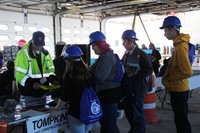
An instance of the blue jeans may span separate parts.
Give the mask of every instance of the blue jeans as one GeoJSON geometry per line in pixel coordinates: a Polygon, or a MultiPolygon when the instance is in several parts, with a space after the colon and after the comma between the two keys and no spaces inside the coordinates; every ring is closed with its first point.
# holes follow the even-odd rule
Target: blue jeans
{"type": "Polygon", "coordinates": [[[126,117],[129,123],[130,127],[130,129],[128,133],[145,133],[146,131],[146,125],[144,112],[143,108],[144,100],[144,94],[137,94],[139,95],[129,96],[127,99],[126,105],[124,109],[126,117]]]}
{"type": "Polygon", "coordinates": [[[101,127],[100,130],[101,133],[119,133],[119,129],[117,125],[117,104],[109,104],[105,105],[102,105],[103,112],[103,116],[100,120],[101,127]]]}
{"type": "Polygon", "coordinates": [[[190,121],[189,123],[188,116],[188,103],[189,91],[185,91],[187,92],[170,92],[171,101],[172,107],[174,114],[174,121],[176,126],[177,132],[178,133],[192,133],[191,128],[190,121]]]}

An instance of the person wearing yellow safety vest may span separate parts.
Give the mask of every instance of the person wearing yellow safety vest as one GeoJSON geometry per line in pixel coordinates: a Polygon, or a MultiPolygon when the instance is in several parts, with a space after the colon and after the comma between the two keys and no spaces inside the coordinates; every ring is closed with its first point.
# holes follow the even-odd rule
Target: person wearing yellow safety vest
{"type": "Polygon", "coordinates": [[[58,84],[54,71],[55,71],[53,62],[51,57],[48,51],[43,48],[44,45],[45,47],[45,37],[44,33],[40,31],[37,31],[33,33],[32,40],[29,41],[17,54],[17,56],[15,60],[15,71],[16,81],[20,92],[22,96],[24,96],[27,101],[25,102],[36,100],[39,98],[45,97],[45,92],[46,94],[47,90],[43,90],[40,85],[49,85],[49,83],[54,84],[58,84]]]}

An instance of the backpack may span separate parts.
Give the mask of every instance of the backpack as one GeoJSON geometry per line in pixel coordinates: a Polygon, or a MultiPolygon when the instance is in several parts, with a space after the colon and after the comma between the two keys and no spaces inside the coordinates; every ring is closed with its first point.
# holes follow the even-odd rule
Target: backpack
{"type": "Polygon", "coordinates": [[[99,121],[99,120],[103,115],[103,111],[99,100],[96,94],[92,88],[93,87],[84,87],[84,89],[81,97],[80,106],[80,121],[86,124],[94,123],[95,122],[99,121]]]}
{"type": "Polygon", "coordinates": [[[189,50],[188,56],[189,58],[190,64],[192,65],[196,57],[195,50],[195,46],[193,44],[189,43],[188,42],[189,50]]]}
{"type": "Polygon", "coordinates": [[[117,63],[117,74],[114,80],[113,81],[113,82],[118,83],[120,83],[122,79],[125,72],[124,67],[120,59],[119,58],[119,57],[116,53],[115,55],[117,63]]]}

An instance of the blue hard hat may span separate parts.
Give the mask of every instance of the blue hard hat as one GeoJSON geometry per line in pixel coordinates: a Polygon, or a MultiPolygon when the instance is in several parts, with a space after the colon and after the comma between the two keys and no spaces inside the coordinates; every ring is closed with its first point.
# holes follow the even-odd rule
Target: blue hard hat
{"type": "Polygon", "coordinates": [[[163,24],[160,28],[160,29],[164,29],[166,27],[171,27],[169,26],[174,27],[181,27],[181,23],[178,17],[174,16],[169,16],[165,18],[163,22],[163,24]]]}
{"type": "Polygon", "coordinates": [[[90,44],[91,44],[97,41],[100,41],[106,39],[105,35],[101,32],[99,31],[95,31],[97,32],[94,32],[89,35],[89,40],[90,38],[89,43],[90,44]]]}
{"type": "Polygon", "coordinates": [[[69,47],[65,50],[63,57],[63,59],[71,58],[80,56],[84,55],[83,54],[82,50],[77,46],[73,45],[69,47]]]}
{"type": "Polygon", "coordinates": [[[136,35],[135,31],[131,30],[125,30],[122,35],[122,39],[131,39],[138,40],[136,36],[136,35]]]}

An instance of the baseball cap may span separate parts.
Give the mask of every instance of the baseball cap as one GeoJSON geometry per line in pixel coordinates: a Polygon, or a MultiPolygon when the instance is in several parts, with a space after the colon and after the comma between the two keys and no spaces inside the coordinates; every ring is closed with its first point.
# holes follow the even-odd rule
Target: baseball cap
{"type": "Polygon", "coordinates": [[[33,33],[32,41],[33,40],[34,41],[34,45],[39,46],[45,46],[45,42],[44,39],[45,41],[45,36],[43,32],[39,31],[37,31],[33,33]]]}

